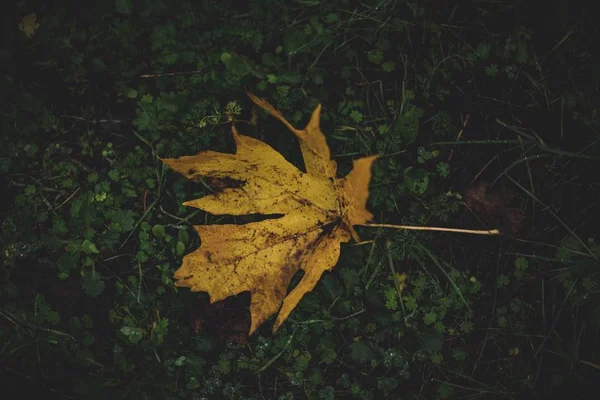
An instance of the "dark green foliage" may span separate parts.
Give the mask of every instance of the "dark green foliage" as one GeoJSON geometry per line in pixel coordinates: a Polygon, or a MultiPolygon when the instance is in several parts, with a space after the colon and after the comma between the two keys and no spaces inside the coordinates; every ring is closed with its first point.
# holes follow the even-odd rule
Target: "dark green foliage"
{"type": "Polygon", "coordinates": [[[598,36],[591,13],[565,2],[550,2],[543,11],[518,2],[338,1],[217,1],[114,0],[85,6],[68,2],[19,1],[3,14],[6,37],[0,52],[0,98],[2,109],[0,172],[4,200],[0,212],[0,378],[4,391],[51,398],[128,399],[213,399],[546,398],[560,391],[582,399],[581,389],[597,381],[600,362],[596,334],[600,324],[600,252],[597,215],[600,117],[598,36]],[[192,224],[241,223],[239,218],[209,215],[180,204],[218,189],[219,182],[187,182],[168,171],[157,157],[176,157],[204,150],[233,151],[231,125],[270,144],[294,163],[302,163],[294,139],[279,122],[254,109],[243,93],[246,89],[268,99],[300,127],[318,102],[323,104],[323,130],[342,175],[350,170],[352,158],[377,153],[368,205],[378,223],[503,230],[503,238],[437,232],[360,228],[361,244],[344,246],[339,264],[306,296],[275,337],[267,326],[248,339],[248,295],[210,305],[205,295],[177,289],[172,278],[184,255],[200,245],[192,224]],[[476,189],[487,181],[485,194],[476,189]]]}

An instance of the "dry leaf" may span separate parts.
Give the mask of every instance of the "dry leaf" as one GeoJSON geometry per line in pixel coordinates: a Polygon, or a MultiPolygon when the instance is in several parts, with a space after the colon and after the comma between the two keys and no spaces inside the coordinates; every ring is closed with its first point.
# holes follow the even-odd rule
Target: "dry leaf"
{"type": "Polygon", "coordinates": [[[216,193],[183,204],[217,215],[240,215],[257,214],[281,216],[242,225],[201,225],[195,227],[201,239],[200,248],[184,257],[182,266],[175,273],[176,285],[208,293],[212,303],[245,291],[250,291],[251,334],[274,313],[279,312],[273,328],[273,333],[279,328],[304,295],[313,289],[324,271],[331,270],[338,261],[341,243],[358,237],[352,226],[369,221],[373,217],[366,208],[372,164],[377,156],[366,157],[354,161],[353,170],[344,178],[336,178],[336,162],[330,159],[330,152],[320,128],[320,104],[316,107],[307,126],[302,131],[295,128],[268,102],[249,94],[254,102],[284,123],[298,137],[307,172],[302,172],[266,143],[248,136],[241,135],[232,127],[237,152],[233,154],[205,151],[193,156],[186,156],[176,159],[163,159],[172,169],[195,181],[206,178],[214,178],[235,184],[216,193]],[[287,295],[287,289],[293,275],[301,269],[305,272],[301,282],[287,295]]]}
{"type": "Polygon", "coordinates": [[[472,210],[480,217],[489,221],[494,221],[494,218],[499,218],[503,223],[504,227],[503,231],[507,233],[516,234],[520,230],[522,221],[526,217],[521,209],[508,207],[511,202],[515,198],[514,194],[508,191],[502,191],[488,192],[489,183],[485,182],[481,182],[469,188],[465,194],[465,200],[468,207],[472,210]]]}

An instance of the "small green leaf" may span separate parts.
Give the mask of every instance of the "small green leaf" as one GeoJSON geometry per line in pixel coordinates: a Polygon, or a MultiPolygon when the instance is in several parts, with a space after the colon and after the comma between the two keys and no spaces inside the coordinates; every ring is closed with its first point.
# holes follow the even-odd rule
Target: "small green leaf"
{"type": "Polygon", "coordinates": [[[80,320],[76,317],[71,317],[68,324],[71,331],[75,332],[82,329],[82,324],[80,320]]]}
{"type": "Polygon", "coordinates": [[[186,358],[185,356],[181,356],[177,358],[174,363],[175,366],[180,367],[182,366],[186,358]]]}
{"type": "Polygon", "coordinates": [[[340,18],[338,13],[330,13],[328,14],[327,14],[325,18],[327,23],[334,24],[332,23],[338,22],[340,18]]]}
{"type": "MultiPolygon", "coordinates": [[[[314,385],[319,385],[322,383],[323,377],[321,371],[317,368],[312,368],[309,374],[308,378],[310,382],[314,385]]],[[[321,394],[320,395],[320,399],[325,399],[321,394]]]]}
{"type": "Polygon", "coordinates": [[[383,54],[381,50],[378,49],[374,51],[368,53],[368,60],[373,63],[376,64],[380,64],[383,59],[383,54]]]}
{"type": "Polygon", "coordinates": [[[292,84],[296,84],[300,82],[301,78],[301,74],[295,71],[289,70],[280,75],[278,78],[278,82],[281,83],[292,84]]]}
{"type": "Polygon", "coordinates": [[[497,75],[498,71],[498,66],[495,64],[491,64],[485,68],[486,74],[489,76],[494,77],[497,75]]]}
{"type": "Polygon", "coordinates": [[[185,230],[180,230],[178,233],[178,240],[184,244],[185,245],[187,245],[189,242],[189,233],[185,230]]]}
{"type": "Polygon", "coordinates": [[[128,326],[125,326],[121,328],[120,332],[127,337],[127,339],[131,342],[129,343],[135,344],[140,341],[143,337],[143,336],[146,331],[140,328],[128,326]]]}
{"type": "Polygon", "coordinates": [[[105,71],[108,69],[102,58],[97,57],[93,57],[92,60],[92,64],[98,72],[99,71],[105,71]]]}
{"type": "Polygon", "coordinates": [[[233,74],[241,76],[244,76],[251,72],[252,68],[250,61],[247,56],[239,55],[232,55],[228,53],[224,53],[221,55],[221,59],[225,65],[226,69],[233,74]]]}
{"type": "Polygon", "coordinates": [[[296,54],[299,50],[309,42],[309,40],[303,30],[299,29],[287,29],[285,34],[283,38],[283,49],[288,55],[292,56],[296,54]]]}
{"type": "Polygon", "coordinates": [[[153,226],[152,231],[153,235],[157,237],[157,238],[161,238],[165,236],[165,231],[164,226],[158,224],[153,226]]]}
{"type": "Polygon", "coordinates": [[[348,268],[340,270],[340,275],[343,281],[346,288],[346,292],[347,294],[351,293],[354,288],[358,285],[360,281],[360,277],[357,271],[353,269],[348,268]]]}
{"type": "Polygon", "coordinates": [[[459,361],[463,361],[467,359],[468,355],[468,353],[462,348],[455,348],[454,350],[453,348],[452,356],[455,360],[459,361]]]}
{"type": "MultiPolygon", "coordinates": [[[[420,108],[409,106],[406,112],[399,116],[393,126],[391,131],[399,133],[403,143],[408,144],[414,143],[419,133],[419,119],[424,115],[424,110],[420,108]]],[[[408,91],[404,93],[407,99],[411,97],[412,93],[408,91]]]]}
{"type": "Polygon", "coordinates": [[[510,281],[508,276],[504,274],[502,274],[497,277],[496,284],[497,287],[500,288],[507,286],[509,286],[508,285],[510,281]]]}
{"type": "Polygon", "coordinates": [[[71,242],[66,246],[66,250],[70,253],[73,253],[77,251],[80,247],[74,243],[72,242],[71,242]]]}
{"type": "Polygon", "coordinates": [[[391,61],[387,61],[383,63],[382,66],[383,71],[387,72],[391,72],[395,70],[396,64],[395,66],[395,62],[391,61]]]}
{"type": "Polygon", "coordinates": [[[472,331],[473,329],[473,323],[470,321],[465,321],[460,324],[460,328],[463,332],[468,333],[472,331]]]}
{"type": "Polygon", "coordinates": [[[126,97],[134,99],[137,98],[138,94],[137,90],[136,90],[132,88],[127,88],[124,93],[124,94],[126,97]]]}
{"type": "Polygon", "coordinates": [[[441,364],[443,360],[443,355],[440,353],[435,353],[437,354],[433,354],[430,359],[435,364],[441,364]]]}
{"type": "Polygon", "coordinates": [[[266,77],[268,82],[271,83],[277,83],[278,79],[276,75],[274,74],[267,74],[266,77]]]}
{"type": "Polygon", "coordinates": [[[177,241],[176,246],[176,254],[177,256],[181,256],[184,254],[185,250],[185,245],[183,242],[179,241],[177,241]]]}
{"type": "Polygon", "coordinates": [[[117,12],[121,14],[130,15],[132,12],[133,6],[131,0],[115,0],[115,6],[117,10],[117,12]]]}
{"type": "Polygon", "coordinates": [[[97,297],[104,292],[105,284],[101,276],[97,273],[86,273],[82,279],[82,286],[84,291],[88,296],[93,297],[97,297]]]}
{"type": "Polygon", "coordinates": [[[116,182],[119,181],[120,178],[118,170],[114,169],[111,169],[108,173],[109,178],[114,181],[116,182]]]}
{"type": "Polygon", "coordinates": [[[420,168],[416,169],[409,167],[404,170],[404,177],[405,183],[408,189],[412,192],[418,195],[422,195],[427,190],[429,183],[429,178],[426,171],[420,168]]]}
{"type": "Polygon", "coordinates": [[[450,167],[448,163],[441,161],[436,165],[436,169],[440,176],[446,178],[444,177],[448,177],[450,174],[450,167]]]}
{"type": "Polygon", "coordinates": [[[225,64],[226,64],[230,61],[232,57],[230,53],[226,52],[225,52],[221,54],[221,61],[225,64]]]}
{"type": "Polygon", "coordinates": [[[432,312],[429,312],[424,315],[423,320],[426,325],[431,325],[436,322],[437,318],[436,314],[432,312]]]}
{"type": "Polygon", "coordinates": [[[87,239],[85,239],[82,243],[81,248],[85,254],[89,255],[92,254],[99,254],[99,251],[94,243],[87,239]]]}
{"type": "Polygon", "coordinates": [[[304,351],[299,353],[299,354],[296,358],[294,364],[294,368],[298,371],[303,371],[307,369],[309,365],[310,361],[312,357],[310,353],[308,351],[304,351]]]}
{"type": "Polygon", "coordinates": [[[89,346],[94,343],[95,339],[93,335],[89,333],[87,333],[83,340],[84,347],[85,346],[89,346]]]}
{"type": "Polygon", "coordinates": [[[360,362],[368,362],[375,358],[375,354],[367,344],[363,342],[353,342],[349,347],[351,352],[351,356],[355,361],[360,362]]]}
{"type": "Polygon", "coordinates": [[[323,292],[329,299],[333,300],[342,295],[344,291],[343,290],[339,281],[334,275],[328,274],[322,279],[321,279],[320,283],[323,287],[323,292]]]}
{"type": "Polygon", "coordinates": [[[490,52],[490,47],[488,44],[482,43],[478,45],[475,55],[475,58],[480,58],[478,59],[484,60],[488,59],[490,52]]]}
{"type": "Polygon", "coordinates": [[[222,359],[218,361],[218,369],[220,373],[225,375],[231,372],[231,365],[230,361],[225,359],[222,359]]]}
{"type": "Polygon", "coordinates": [[[363,121],[363,115],[360,111],[356,110],[352,110],[350,113],[350,117],[355,123],[359,123],[363,121]]]}
{"type": "Polygon", "coordinates": [[[320,363],[330,364],[335,361],[337,357],[337,353],[332,349],[327,349],[321,354],[321,358],[320,363]]]}
{"type": "Polygon", "coordinates": [[[514,262],[514,266],[519,269],[527,269],[528,265],[528,260],[523,257],[517,257],[514,262]]]}

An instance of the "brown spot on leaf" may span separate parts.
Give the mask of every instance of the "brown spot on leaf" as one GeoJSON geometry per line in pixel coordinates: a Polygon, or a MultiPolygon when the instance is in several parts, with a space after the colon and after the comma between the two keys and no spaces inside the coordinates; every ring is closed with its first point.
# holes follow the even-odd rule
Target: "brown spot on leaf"
{"type": "Polygon", "coordinates": [[[239,188],[245,185],[245,181],[242,180],[238,180],[230,178],[217,178],[208,176],[210,177],[205,178],[206,183],[216,192],[220,192],[226,189],[239,188]]]}
{"type": "Polygon", "coordinates": [[[310,200],[302,198],[297,198],[296,201],[300,204],[306,207],[312,207],[313,205],[313,204],[310,200]]]}

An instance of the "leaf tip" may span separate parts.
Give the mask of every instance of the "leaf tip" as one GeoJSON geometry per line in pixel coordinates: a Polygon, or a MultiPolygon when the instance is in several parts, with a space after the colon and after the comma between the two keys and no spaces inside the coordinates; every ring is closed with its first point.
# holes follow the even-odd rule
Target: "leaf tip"
{"type": "Polygon", "coordinates": [[[177,159],[169,158],[165,158],[157,157],[161,162],[167,164],[169,166],[177,159]]]}
{"type": "Polygon", "coordinates": [[[272,334],[275,335],[279,329],[281,325],[282,324],[277,322],[279,321],[276,321],[273,326],[272,330],[272,334]]]}
{"type": "Polygon", "coordinates": [[[312,129],[310,130],[320,131],[320,118],[322,109],[322,105],[318,104],[314,110],[305,130],[312,129]]]}

